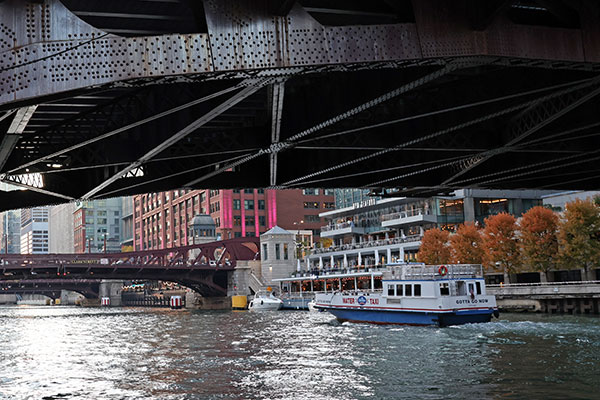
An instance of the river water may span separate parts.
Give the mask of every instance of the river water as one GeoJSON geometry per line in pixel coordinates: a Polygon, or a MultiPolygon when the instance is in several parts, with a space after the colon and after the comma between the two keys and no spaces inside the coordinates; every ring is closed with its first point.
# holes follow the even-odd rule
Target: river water
{"type": "Polygon", "coordinates": [[[561,399],[567,398],[600,399],[600,318],[592,317],[504,314],[492,323],[446,328],[387,326],[339,323],[330,314],[287,311],[261,313],[172,310],[140,308],[0,307],[0,399],[352,399],[494,399],[498,398],[561,399]]]}

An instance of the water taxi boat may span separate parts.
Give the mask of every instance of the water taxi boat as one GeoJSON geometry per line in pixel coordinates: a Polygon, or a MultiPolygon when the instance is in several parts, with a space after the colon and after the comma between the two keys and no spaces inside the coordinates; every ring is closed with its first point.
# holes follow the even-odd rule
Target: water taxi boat
{"type": "Polygon", "coordinates": [[[255,296],[250,302],[248,308],[251,311],[267,311],[278,310],[283,306],[283,301],[273,295],[272,291],[260,291],[255,294],[255,296]]]}
{"type": "Polygon", "coordinates": [[[445,326],[471,323],[490,322],[492,315],[499,316],[495,296],[487,295],[481,265],[426,265],[390,265],[382,272],[381,289],[374,290],[337,291],[328,293],[316,293],[315,298],[315,307],[335,315],[339,321],[364,322],[382,324],[428,325],[445,326]]]}

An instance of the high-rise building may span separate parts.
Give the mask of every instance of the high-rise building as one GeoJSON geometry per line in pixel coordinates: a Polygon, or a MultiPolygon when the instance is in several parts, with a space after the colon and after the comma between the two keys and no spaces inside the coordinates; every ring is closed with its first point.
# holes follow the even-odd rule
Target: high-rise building
{"type": "Polygon", "coordinates": [[[54,254],[59,253],[74,253],[74,212],[76,207],[75,203],[69,203],[50,207],[49,216],[49,252],[54,254]]]}
{"type": "Polygon", "coordinates": [[[112,199],[77,202],[74,213],[74,249],[76,253],[90,252],[94,253],[107,252],[121,252],[121,215],[122,207],[121,198],[114,198],[112,199]]]}
{"type": "Polygon", "coordinates": [[[21,211],[20,238],[21,236],[20,251],[21,254],[47,254],[49,251],[49,207],[35,207],[37,208],[23,209],[21,211]]]}
{"type": "Polygon", "coordinates": [[[347,189],[334,189],[335,205],[335,209],[340,209],[353,206],[369,200],[375,199],[379,199],[379,197],[374,197],[369,195],[370,190],[366,189],[347,189]]]}
{"type": "Polygon", "coordinates": [[[16,254],[20,253],[20,211],[13,211],[0,212],[0,253],[16,254]]]}
{"type": "Polygon", "coordinates": [[[318,237],[322,223],[318,213],[335,208],[333,191],[328,189],[308,189],[278,190],[247,189],[243,190],[182,190],[134,196],[134,246],[135,250],[175,247],[189,244],[189,225],[196,214],[209,214],[215,222],[218,238],[225,239],[240,237],[257,237],[276,225],[289,230],[311,231],[318,237]]]}
{"type": "Polygon", "coordinates": [[[134,220],[133,214],[134,209],[133,204],[133,199],[131,196],[121,197],[122,205],[122,219],[121,242],[121,251],[133,251],[133,242],[134,220]]]}

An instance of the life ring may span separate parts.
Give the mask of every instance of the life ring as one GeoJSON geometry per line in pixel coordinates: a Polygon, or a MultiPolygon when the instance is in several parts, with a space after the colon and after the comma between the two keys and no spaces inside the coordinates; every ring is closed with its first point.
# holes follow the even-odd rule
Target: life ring
{"type": "Polygon", "coordinates": [[[447,275],[448,271],[448,268],[446,266],[442,265],[438,268],[438,273],[440,276],[444,276],[447,275]]]}

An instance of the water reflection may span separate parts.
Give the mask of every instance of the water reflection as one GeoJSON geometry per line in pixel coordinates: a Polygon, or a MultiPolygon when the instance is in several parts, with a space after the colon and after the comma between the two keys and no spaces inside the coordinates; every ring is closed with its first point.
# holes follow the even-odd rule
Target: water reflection
{"type": "Polygon", "coordinates": [[[598,380],[600,369],[600,324],[598,318],[553,317],[508,315],[499,322],[440,329],[411,327],[340,324],[326,313],[289,312],[255,313],[170,311],[151,309],[88,309],[61,307],[0,307],[0,399],[42,398],[95,399],[230,399],[249,398],[294,399],[432,398],[561,398],[568,397],[589,398],[600,391],[598,380]]]}

